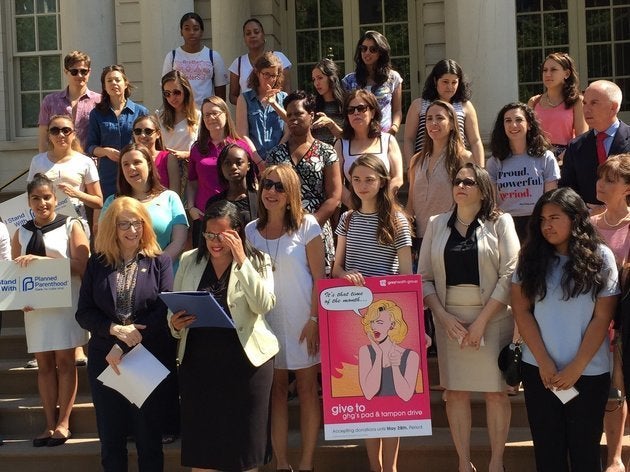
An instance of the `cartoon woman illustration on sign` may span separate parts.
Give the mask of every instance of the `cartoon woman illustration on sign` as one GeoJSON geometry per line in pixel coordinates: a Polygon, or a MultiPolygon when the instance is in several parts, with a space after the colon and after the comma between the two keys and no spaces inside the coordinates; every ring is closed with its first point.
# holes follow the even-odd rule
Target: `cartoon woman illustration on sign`
{"type": "Polygon", "coordinates": [[[360,385],[365,397],[369,400],[376,396],[391,396],[396,395],[405,401],[409,401],[414,393],[419,369],[419,355],[410,349],[404,348],[400,345],[407,335],[408,327],[403,317],[401,308],[394,302],[390,300],[378,300],[371,304],[362,320],[363,328],[370,341],[369,345],[362,346],[359,350],[359,371],[360,385]]]}

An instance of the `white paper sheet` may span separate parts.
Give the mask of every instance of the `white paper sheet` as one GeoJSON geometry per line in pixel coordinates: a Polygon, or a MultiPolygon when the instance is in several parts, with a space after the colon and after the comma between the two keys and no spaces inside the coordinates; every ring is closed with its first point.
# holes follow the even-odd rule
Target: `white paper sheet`
{"type": "Polygon", "coordinates": [[[565,404],[574,398],[579,394],[578,390],[573,387],[570,388],[565,390],[558,390],[554,388],[552,391],[560,400],[563,404],[565,404]]]}
{"type": "Polygon", "coordinates": [[[152,354],[141,344],[137,344],[133,349],[123,356],[118,368],[120,372],[120,376],[116,374],[110,365],[96,378],[105,385],[117,391],[123,395],[132,403],[140,408],[156,387],[165,379],[169,372],[167,368],[152,354]]]}

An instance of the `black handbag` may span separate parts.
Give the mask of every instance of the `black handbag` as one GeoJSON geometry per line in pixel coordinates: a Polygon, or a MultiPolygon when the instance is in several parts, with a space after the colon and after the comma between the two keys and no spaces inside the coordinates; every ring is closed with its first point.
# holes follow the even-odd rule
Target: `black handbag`
{"type": "Polygon", "coordinates": [[[521,342],[514,343],[512,342],[504,347],[500,352],[498,358],[498,366],[501,371],[502,372],[507,385],[514,387],[518,386],[522,382],[521,363],[522,350],[521,350],[521,342]]]}

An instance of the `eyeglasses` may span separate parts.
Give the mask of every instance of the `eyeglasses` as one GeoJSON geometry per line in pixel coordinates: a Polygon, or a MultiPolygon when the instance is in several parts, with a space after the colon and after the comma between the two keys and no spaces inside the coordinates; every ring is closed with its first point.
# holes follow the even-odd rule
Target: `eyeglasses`
{"type": "Polygon", "coordinates": [[[268,179],[264,179],[262,183],[262,188],[268,191],[273,187],[277,193],[284,193],[285,189],[282,182],[276,182],[272,180],[268,179]]]}
{"type": "Polygon", "coordinates": [[[371,109],[371,107],[367,105],[361,104],[362,105],[352,106],[348,106],[346,111],[348,115],[352,115],[357,111],[360,113],[364,113],[371,109]]]}
{"type": "Polygon", "coordinates": [[[223,238],[221,233],[206,232],[202,232],[203,237],[207,240],[210,241],[217,240],[220,242],[223,238]]]}
{"type": "Polygon", "coordinates": [[[209,118],[216,119],[225,113],[222,111],[216,111],[214,112],[208,112],[204,113],[203,117],[206,119],[209,118]]]}
{"type": "Polygon", "coordinates": [[[80,74],[80,75],[85,77],[86,76],[89,74],[90,70],[91,69],[83,69],[85,68],[78,69],[74,68],[72,69],[67,69],[67,70],[72,76],[76,76],[80,74]]]}
{"type": "Polygon", "coordinates": [[[271,79],[277,79],[279,75],[277,74],[273,74],[266,72],[262,72],[261,74],[264,78],[268,80],[271,79]]]}
{"type": "Polygon", "coordinates": [[[176,97],[181,96],[183,93],[183,91],[178,89],[176,89],[171,91],[167,90],[163,90],[162,93],[163,97],[168,98],[172,95],[176,97]]]}
{"type": "Polygon", "coordinates": [[[57,135],[62,134],[63,136],[67,136],[71,135],[74,131],[72,128],[68,127],[52,127],[48,130],[50,134],[54,136],[59,136],[57,135]]]}
{"type": "Polygon", "coordinates": [[[369,52],[374,54],[380,52],[378,47],[376,46],[372,46],[360,45],[359,48],[362,54],[368,51],[369,49],[369,52]]]}
{"type": "Polygon", "coordinates": [[[134,128],[132,133],[136,136],[140,136],[143,135],[150,136],[156,131],[155,129],[147,128],[134,128]]]}
{"type": "Polygon", "coordinates": [[[476,181],[470,178],[463,178],[465,179],[456,178],[453,182],[453,186],[459,186],[463,184],[465,188],[466,187],[471,187],[477,185],[476,181]]]}
{"type": "Polygon", "coordinates": [[[139,230],[144,227],[143,226],[144,222],[141,220],[137,220],[133,221],[121,221],[116,223],[118,229],[125,231],[129,230],[133,225],[134,230],[139,230]]]}

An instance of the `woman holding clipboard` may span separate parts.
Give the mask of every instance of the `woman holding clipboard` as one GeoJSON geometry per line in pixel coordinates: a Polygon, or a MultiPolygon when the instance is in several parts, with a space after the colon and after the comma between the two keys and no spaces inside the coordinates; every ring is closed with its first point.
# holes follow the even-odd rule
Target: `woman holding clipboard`
{"type": "Polygon", "coordinates": [[[244,471],[255,469],[269,461],[271,452],[268,437],[269,403],[273,374],[273,358],[279,349],[277,340],[263,317],[275,304],[270,257],[253,248],[245,239],[244,229],[239,210],[233,203],[223,200],[208,206],[202,221],[202,235],[206,241],[197,248],[183,254],[174,284],[175,291],[194,290],[210,292],[234,323],[236,329],[214,328],[189,328],[199,314],[187,314],[184,310],[169,314],[169,326],[174,337],[180,339],[179,358],[181,363],[179,372],[182,420],[181,463],[195,471],[212,469],[219,470],[244,471]]]}

